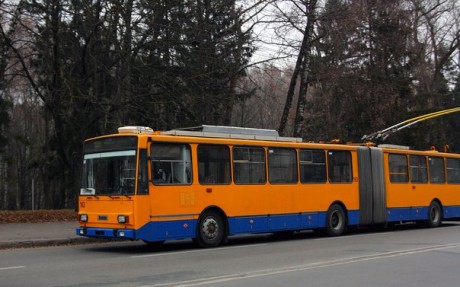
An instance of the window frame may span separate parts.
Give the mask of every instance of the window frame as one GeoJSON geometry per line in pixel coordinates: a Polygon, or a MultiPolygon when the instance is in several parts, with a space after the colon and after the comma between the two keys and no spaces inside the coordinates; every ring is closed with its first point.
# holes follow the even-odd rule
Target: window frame
{"type": "Polygon", "coordinates": [[[236,145],[238,146],[233,146],[232,151],[233,182],[237,185],[263,185],[267,183],[267,164],[266,151],[264,147],[260,146],[252,146],[236,145]],[[245,182],[239,181],[239,175],[240,173],[236,171],[240,169],[240,164],[246,166],[249,174],[249,178],[252,179],[254,172],[258,172],[256,166],[263,166],[263,172],[259,172],[261,174],[256,174],[256,177],[262,175],[264,176],[256,182],[251,181],[245,182]],[[236,159],[236,151],[242,149],[248,149],[248,158],[247,160],[243,159],[236,159]],[[252,156],[253,154],[249,150],[255,150],[262,151],[263,161],[261,162],[254,161],[252,156]]]}
{"type": "Polygon", "coordinates": [[[314,149],[300,148],[299,151],[299,179],[301,184],[322,184],[328,182],[327,161],[326,151],[323,149],[314,149]],[[307,167],[312,167],[313,173],[314,173],[320,170],[314,168],[322,165],[321,175],[324,176],[324,180],[316,180],[318,181],[310,180],[306,180],[304,175],[307,167]],[[311,161],[302,160],[302,154],[305,152],[312,152],[311,161]],[[323,163],[315,162],[313,153],[322,154],[323,158],[323,163]]]}
{"type": "MultiPolygon", "coordinates": [[[[151,179],[151,182],[156,186],[187,186],[193,184],[193,168],[192,149],[190,145],[186,143],[176,142],[152,142],[150,146],[151,179]],[[170,146],[180,146],[188,151],[188,162],[185,160],[181,160],[177,159],[169,160],[162,159],[156,160],[156,152],[154,152],[154,147],[159,145],[170,146]],[[155,179],[159,172],[164,173],[161,168],[157,172],[155,162],[164,163],[168,163],[171,165],[169,177],[165,172],[164,176],[167,180],[170,177],[171,182],[162,182],[155,179]],[[182,183],[174,181],[174,163],[183,163],[184,165],[185,174],[182,175],[186,177],[186,182],[182,183]]],[[[181,148],[181,153],[183,152],[181,148]]]]}
{"type": "MultiPolygon", "coordinates": [[[[216,144],[204,143],[198,145],[197,148],[198,175],[198,180],[201,185],[230,185],[232,182],[232,164],[231,151],[229,145],[216,144]],[[207,169],[203,172],[205,172],[204,178],[201,174],[202,170],[201,165],[202,167],[202,162],[200,156],[200,149],[209,147],[214,148],[221,148],[226,149],[227,159],[226,157],[226,162],[218,160],[224,164],[224,173],[218,174],[218,177],[223,176],[224,178],[227,177],[228,181],[223,181],[221,182],[216,180],[212,180],[212,178],[207,169]],[[225,164],[227,164],[227,171],[225,171],[225,164]],[[207,178],[210,178],[209,183],[207,178]]],[[[212,162],[216,162],[215,160],[212,162]]]]}
{"type": "MultiPolygon", "coordinates": [[[[268,179],[269,183],[273,185],[286,184],[298,184],[299,180],[298,163],[297,157],[298,159],[297,149],[289,147],[268,147],[267,153],[268,171],[268,179]],[[282,178],[278,178],[274,179],[274,174],[272,173],[274,169],[284,168],[282,165],[278,166],[272,166],[274,159],[272,158],[276,155],[272,151],[276,150],[283,151],[289,151],[294,157],[293,162],[290,158],[290,171],[295,173],[293,177],[289,180],[284,181],[282,178]]],[[[283,164],[281,163],[277,161],[278,164],[283,164]]]]}
{"type": "MultiPolygon", "coordinates": [[[[404,184],[410,183],[409,182],[409,167],[408,158],[406,154],[393,153],[389,153],[388,156],[388,170],[389,180],[391,183],[404,184]],[[391,158],[393,157],[400,157],[405,159],[405,173],[397,172],[392,172],[392,168],[396,166],[392,166],[392,162],[391,158]],[[401,180],[395,180],[393,179],[393,175],[399,176],[404,175],[405,175],[405,180],[399,181],[401,180]]],[[[402,165],[398,165],[399,168],[402,165]]]]}
{"type": "Polygon", "coordinates": [[[446,163],[445,161],[446,167],[446,173],[447,183],[450,184],[460,184],[460,159],[458,158],[446,157],[446,163]],[[448,163],[452,161],[458,162],[457,167],[450,167],[448,163]],[[454,177],[454,180],[451,180],[451,176],[449,176],[449,173],[453,171],[459,174],[454,174],[458,177],[454,177]]]}
{"type": "MultiPolygon", "coordinates": [[[[327,179],[329,183],[334,184],[349,184],[353,182],[353,162],[352,158],[351,151],[347,150],[327,150],[327,160],[326,158],[327,164],[327,179]],[[338,153],[336,152],[340,153],[347,154],[348,163],[349,163],[348,167],[349,173],[349,178],[346,180],[333,181],[331,175],[334,171],[332,170],[333,166],[331,162],[331,153],[338,153]]],[[[344,175],[340,175],[341,178],[344,175]]]]}
{"type": "Polygon", "coordinates": [[[139,156],[137,186],[137,190],[136,194],[139,195],[148,195],[149,193],[149,168],[148,170],[149,161],[148,150],[146,149],[139,149],[139,156]],[[146,184],[145,189],[143,192],[141,189],[143,184],[146,184]],[[144,181],[140,182],[143,177],[144,181]]]}
{"type": "Polygon", "coordinates": [[[426,156],[422,155],[418,155],[410,154],[409,157],[409,170],[410,182],[412,183],[421,184],[428,183],[428,170],[426,156]],[[422,163],[422,165],[417,165],[415,164],[420,164],[418,163],[422,163]]]}
{"type": "Polygon", "coordinates": [[[428,166],[429,178],[429,182],[432,184],[445,184],[446,182],[447,177],[446,174],[446,165],[444,157],[430,156],[428,158],[428,166]],[[442,162],[442,169],[438,169],[437,172],[442,171],[443,180],[441,181],[434,181],[433,178],[433,174],[435,174],[431,171],[433,170],[431,162],[432,163],[433,161],[431,160],[441,160],[442,162]]]}

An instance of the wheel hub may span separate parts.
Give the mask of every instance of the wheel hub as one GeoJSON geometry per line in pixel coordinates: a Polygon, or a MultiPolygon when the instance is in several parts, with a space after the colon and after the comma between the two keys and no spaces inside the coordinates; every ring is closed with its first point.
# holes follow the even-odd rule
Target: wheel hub
{"type": "Polygon", "coordinates": [[[337,212],[334,212],[331,216],[331,227],[336,230],[340,228],[341,227],[341,223],[339,215],[338,216],[337,212]]]}
{"type": "Polygon", "coordinates": [[[208,217],[203,221],[202,228],[202,232],[204,236],[208,239],[213,239],[218,235],[219,231],[219,227],[217,222],[214,218],[210,217],[208,217]]]}

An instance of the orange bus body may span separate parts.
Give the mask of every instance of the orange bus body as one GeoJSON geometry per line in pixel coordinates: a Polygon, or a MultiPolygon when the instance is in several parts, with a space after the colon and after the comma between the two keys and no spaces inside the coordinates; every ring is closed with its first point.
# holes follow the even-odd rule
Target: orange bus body
{"type": "MultiPolygon", "coordinates": [[[[320,144],[285,141],[196,136],[167,135],[156,132],[152,133],[120,134],[110,135],[88,140],[85,144],[85,169],[83,177],[85,184],[79,197],[79,210],[80,226],[76,231],[78,235],[93,237],[139,239],[149,242],[188,238],[196,239],[201,246],[217,246],[228,236],[239,234],[323,229],[330,235],[339,235],[349,226],[385,224],[392,222],[420,220],[436,226],[444,219],[460,217],[460,184],[449,184],[446,178],[442,183],[421,182],[393,182],[390,176],[404,175],[404,158],[421,162],[436,159],[437,164],[444,162],[443,174],[452,174],[445,167],[446,158],[460,159],[459,155],[443,153],[334,144],[320,144]],[[175,169],[171,174],[179,174],[182,179],[169,179],[168,183],[155,182],[156,173],[165,171],[158,166],[175,169]],[[206,183],[202,177],[204,171],[223,176],[221,183],[206,183]],[[129,151],[119,151],[115,139],[122,141],[130,137],[129,151]],[[102,179],[110,192],[98,192],[97,179],[102,179]],[[391,172],[389,158],[395,159],[401,172],[391,172]],[[263,179],[249,183],[238,183],[242,179],[251,181],[256,173],[263,179]],[[117,185],[108,182],[107,178],[116,178],[117,185]],[[315,183],[308,178],[312,173],[316,175],[315,183]],[[282,182],[284,175],[291,182],[282,182]],[[237,172],[238,164],[245,166],[237,172]],[[216,160],[222,153],[224,160],[216,160]],[[172,153],[181,155],[173,159],[172,153]],[[123,188],[118,186],[129,181],[123,188]],[[131,174],[124,178],[121,174],[131,174]],[[156,154],[160,150],[165,154],[156,154]]],[[[407,169],[424,175],[423,164],[417,169],[407,164],[407,169]]]]}

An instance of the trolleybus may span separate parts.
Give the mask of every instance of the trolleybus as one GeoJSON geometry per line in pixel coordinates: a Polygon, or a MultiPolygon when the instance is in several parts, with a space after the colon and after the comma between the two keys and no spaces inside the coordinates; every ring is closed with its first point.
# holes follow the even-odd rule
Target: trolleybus
{"type": "Polygon", "coordinates": [[[76,231],[79,236],[141,240],[150,243],[190,238],[203,247],[219,246],[229,236],[248,233],[271,233],[312,229],[320,230],[331,236],[341,235],[349,226],[382,225],[398,222],[415,221],[431,227],[439,227],[443,219],[460,219],[460,155],[435,151],[418,151],[399,146],[383,145],[379,146],[307,143],[298,138],[281,137],[273,130],[215,126],[208,126],[159,132],[145,127],[128,126],[119,128],[118,133],[90,139],[84,142],[83,171],[79,201],[79,226],[76,231]]]}

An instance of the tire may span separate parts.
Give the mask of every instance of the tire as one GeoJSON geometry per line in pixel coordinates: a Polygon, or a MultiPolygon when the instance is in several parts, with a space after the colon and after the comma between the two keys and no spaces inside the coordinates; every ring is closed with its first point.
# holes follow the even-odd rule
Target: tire
{"type": "Polygon", "coordinates": [[[437,201],[433,201],[430,205],[428,209],[428,218],[426,222],[426,225],[431,228],[440,226],[442,222],[442,210],[440,205],[437,201]]]}
{"type": "Polygon", "coordinates": [[[333,204],[329,209],[327,213],[326,222],[326,230],[325,228],[326,235],[331,236],[339,236],[343,234],[345,232],[347,223],[344,209],[339,205],[337,204],[333,204]]]}
{"type": "Polygon", "coordinates": [[[206,212],[200,217],[199,222],[197,228],[197,234],[196,241],[199,246],[203,248],[207,248],[219,246],[222,242],[224,238],[225,232],[225,226],[224,221],[222,217],[218,212],[212,210],[206,212]]]}

